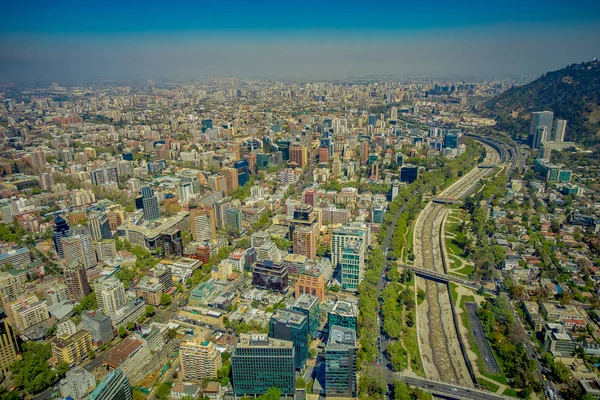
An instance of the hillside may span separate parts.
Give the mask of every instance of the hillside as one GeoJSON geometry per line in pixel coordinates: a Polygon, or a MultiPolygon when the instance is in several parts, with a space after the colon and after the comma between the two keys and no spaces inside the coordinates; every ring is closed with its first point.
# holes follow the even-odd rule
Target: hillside
{"type": "Polygon", "coordinates": [[[555,112],[555,117],[568,120],[566,136],[565,141],[574,141],[583,145],[592,146],[600,144],[600,61],[593,61],[579,64],[573,64],[563,69],[546,73],[538,79],[526,85],[512,88],[494,98],[483,105],[482,112],[486,115],[496,117],[498,129],[510,132],[516,138],[521,137],[529,131],[529,112],[548,110],[555,112]]]}

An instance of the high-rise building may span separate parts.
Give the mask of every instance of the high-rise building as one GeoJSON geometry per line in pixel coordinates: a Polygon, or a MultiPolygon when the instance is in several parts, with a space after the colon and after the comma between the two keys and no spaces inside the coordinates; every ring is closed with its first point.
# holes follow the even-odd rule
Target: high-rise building
{"type": "Polygon", "coordinates": [[[218,370],[222,367],[221,354],[213,342],[196,340],[187,341],[181,342],[179,353],[182,377],[185,381],[200,382],[206,379],[216,378],[218,370]]]}
{"type": "Polygon", "coordinates": [[[341,397],[352,398],[356,397],[357,392],[356,369],[356,332],[352,329],[336,326],[330,330],[328,341],[325,350],[325,392],[327,397],[341,397]]]}
{"type": "Polygon", "coordinates": [[[182,203],[188,203],[192,194],[192,183],[190,182],[180,182],[178,185],[178,192],[179,202],[182,203]]]}
{"type": "Polygon", "coordinates": [[[284,263],[278,263],[268,260],[263,261],[258,261],[254,267],[252,284],[257,287],[269,290],[284,292],[288,289],[288,270],[284,263]]]}
{"type": "Polygon", "coordinates": [[[341,257],[339,261],[342,289],[356,291],[360,282],[361,282],[364,275],[364,251],[365,245],[363,240],[355,240],[354,241],[350,241],[343,247],[341,257]]]}
{"type": "Polygon", "coordinates": [[[286,161],[290,160],[290,151],[291,141],[289,140],[278,140],[277,143],[278,150],[281,151],[282,155],[282,161],[286,161]]]}
{"type": "Polygon", "coordinates": [[[148,221],[154,221],[160,218],[160,212],[158,198],[159,197],[153,196],[152,197],[142,198],[144,219],[148,221]]]}
{"type": "Polygon", "coordinates": [[[443,147],[446,148],[453,149],[457,149],[461,143],[462,135],[461,130],[457,129],[448,129],[448,130],[444,136],[443,143],[443,147]]]}
{"type": "Polygon", "coordinates": [[[53,184],[54,186],[54,182],[52,174],[48,173],[41,173],[39,177],[40,189],[43,191],[51,191],[53,184]]]}
{"type": "Polygon", "coordinates": [[[162,244],[163,254],[166,257],[183,257],[183,246],[182,241],[181,230],[177,228],[171,228],[171,229],[164,231],[160,233],[160,240],[162,244]]]}
{"type": "Polygon", "coordinates": [[[122,372],[119,368],[117,368],[109,373],[105,380],[100,383],[89,396],[89,400],[131,400],[133,399],[131,386],[130,385],[129,380],[122,372]]]}
{"type": "Polygon", "coordinates": [[[542,111],[540,112],[532,112],[531,115],[529,135],[529,144],[531,148],[540,149],[541,143],[551,137],[554,113],[550,111],[542,111]]]}
{"type": "Polygon", "coordinates": [[[566,129],[567,121],[562,119],[556,119],[554,122],[552,139],[556,142],[564,142],[564,140],[566,129]]]}
{"type": "Polygon", "coordinates": [[[55,249],[57,253],[60,258],[65,258],[62,243],[62,238],[71,237],[71,231],[68,223],[57,213],[54,223],[55,226],[53,230],[53,238],[55,249]]]}
{"type": "Polygon", "coordinates": [[[41,171],[45,168],[46,164],[45,154],[44,151],[40,150],[35,150],[37,151],[32,151],[30,154],[31,164],[32,168],[36,170],[37,171],[41,171]]]}
{"type": "Polygon", "coordinates": [[[295,395],[295,361],[294,348],[292,342],[270,338],[265,334],[241,334],[231,357],[232,365],[232,380],[234,394],[240,396],[250,396],[263,394],[272,387],[279,389],[282,395],[295,395]]]}
{"type": "Polygon", "coordinates": [[[294,303],[292,308],[293,310],[303,314],[307,318],[308,324],[308,332],[311,337],[315,337],[316,334],[320,327],[320,311],[319,298],[311,294],[305,293],[300,295],[294,303]]]}
{"type": "Polygon", "coordinates": [[[96,169],[90,172],[91,181],[93,185],[102,185],[112,183],[119,183],[117,167],[113,166],[108,166],[96,169]]]}
{"type": "Polygon", "coordinates": [[[271,317],[269,324],[269,337],[282,340],[290,341],[294,344],[295,362],[296,369],[301,370],[305,365],[308,355],[308,318],[302,313],[290,310],[280,309],[271,317]]]}
{"type": "Polygon", "coordinates": [[[6,304],[10,302],[14,301],[21,295],[25,293],[25,289],[26,276],[23,274],[15,276],[7,272],[0,272],[0,305],[6,310],[6,304]]]}
{"type": "Polygon", "coordinates": [[[374,127],[376,124],[378,120],[378,115],[374,114],[370,114],[369,116],[368,114],[368,125],[374,127]]]}
{"type": "Polygon", "coordinates": [[[352,329],[356,331],[357,327],[358,311],[357,305],[354,303],[346,301],[338,300],[332,309],[328,314],[328,326],[330,331],[333,326],[339,326],[352,329]]]}
{"type": "Polygon", "coordinates": [[[373,206],[371,216],[371,221],[375,223],[379,223],[379,224],[383,223],[384,214],[385,214],[386,207],[382,205],[375,205],[377,206],[373,206]]]}
{"type": "Polygon", "coordinates": [[[297,167],[302,169],[306,167],[308,163],[307,152],[307,148],[298,143],[293,143],[289,148],[289,164],[297,167]]]}
{"type": "Polygon", "coordinates": [[[225,215],[225,223],[227,231],[235,235],[238,235],[242,233],[242,213],[236,209],[231,208],[226,210],[225,215]]]}
{"type": "Polygon", "coordinates": [[[405,182],[409,184],[413,182],[418,179],[419,166],[415,165],[407,165],[409,164],[402,166],[400,170],[400,180],[401,182],[405,182]]]}
{"type": "Polygon", "coordinates": [[[328,162],[329,158],[329,150],[328,146],[322,144],[319,148],[319,161],[320,163],[324,163],[328,162]]]}
{"type": "Polygon", "coordinates": [[[36,295],[30,295],[29,296],[23,297],[7,304],[5,310],[11,324],[11,325],[22,332],[32,326],[48,319],[49,317],[48,309],[45,301],[40,301],[36,295]]]}
{"type": "Polygon", "coordinates": [[[15,334],[11,326],[8,321],[4,320],[4,327],[3,332],[0,336],[0,370],[4,373],[8,372],[10,366],[16,361],[18,353],[18,347],[15,334]]]}
{"type": "Polygon", "coordinates": [[[225,177],[227,187],[226,194],[231,195],[234,191],[238,189],[239,185],[238,178],[238,170],[235,168],[223,168],[218,172],[225,177]]]}
{"type": "Polygon", "coordinates": [[[67,266],[63,271],[64,277],[64,282],[67,286],[70,299],[75,302],[79,302],[86,296],[91,293],[91,289],[88,280],[85,267],[82,263],[75,261],[67,266]]]}
{"type": "Polygon", "coordinates": [[[96,381],[94,375],[83,368],[78,366],[76,366],[66,372],[65,378],[62,379],[59,384],[61,394],[63,398],[70,398],[74,400],[82,400],[87,399],[88,394],[96,385],[96,381]]]}
{"type": "Polygon", "coordinates": [[[94,241],[100,241],[104,239],[110,239],[112,236],[110,225],[106,212],[91,212],[88,218],[91,235],[94,241]]]}
{"type": "Polygon", "coordinates": [[[68,265],[74,262],[80,262],[87,269],[95,267],[97,263],[96,253],[90,235],[84,233],[61,239],[63,249],[64,257],[68,265]]]}
{"type": "Polygon", "coordinates": [[[116,245],[114,239],[105,239],[101,241],[94,244],[98,260],[108,260],[113,259],[116,255],[116,245]]]}
{"type": "Polygon", "coordinates": [[[331,258],[333,267],[336,268],[341,260],[344,247],[351,241],[357,241],[355,240],[365,241],[367,234],[364,230],[355,228],[346,227],[342,227],[334,230],[332,235],[331,248],[331,258]]]}
{"type": "Polygon", "coordinates": [[[96,311],[90,311],[84,310],[81,314],[81,320],[83,328],[91,334],[94,342],[98,344],[108,344],[114,337],[114,332],[111,319],[108,316],[96,311]]]}
{"type": "Polygon", "coordinates": [[[190,216],[192,236],[194,241],[205,241],[216,240],[216,220],[215,211],[212,205],[206,205],[202,204],[197,208],[190,209],[190,216]]]}
{"type": "Polygon", "coordinates": [[[96,281],[94,287],[97,300],[98,310],[101,310],[105,313],[114,313],[125,305],[127,300],[125,294],[124,284],[116,277],[112,276],[105,278],[96,281]]]}
{"type": "Polygon", "coordinates": [[[301,225],[295,228],[293,232],[293,254],[305,255],[308,258],[312,259],[316,258],[317,242],[317,237],[318,233],[317,224],[315,223],[309,225],[301,225]]]}

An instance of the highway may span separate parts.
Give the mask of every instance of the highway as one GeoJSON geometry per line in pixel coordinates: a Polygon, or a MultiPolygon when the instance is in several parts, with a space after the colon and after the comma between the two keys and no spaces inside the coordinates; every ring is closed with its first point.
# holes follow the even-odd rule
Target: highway
{"type": "MultiPolygon", "coordinates": [[[[428,279],[417,278],[417,287],[425,290],[425,300],[417,308],[417,329],[422,362],[428,378],[468,386],[475,384],[469,370],[460,346],[457,328],[454,323],[448,285],[428,279]]],[[[440,246],[440,230],[447,214],[447,208],[443,205],[430,202],[419,215],[415,224],[414,233],[414,240],[415,268],[441,275],[446,274],[443,262],[443,250],[440,246]]],[[[480,180],[495,170],[486,168],[475,168],[441,193],[439,197],[458,199],[462,198],[470,194],[477,186],[480,180]]],[[[481,164],[488,165],[494,165],[500,163],[501,159],[500,154],[490,146],[483,144],[486,150],[486,157],[481,164]]]]}

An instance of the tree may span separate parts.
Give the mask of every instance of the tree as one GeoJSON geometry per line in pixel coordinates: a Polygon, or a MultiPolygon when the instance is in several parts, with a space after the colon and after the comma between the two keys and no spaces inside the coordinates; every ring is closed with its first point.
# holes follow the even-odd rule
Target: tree
{"type": "Polygon", "coordinates": [[[302,376],[301,376],[297,378],[296,387],[298,388],[306,388],[306,383],[302,376]]]}
{"type": "Polygon", "coordinates": [[[36,394],[45,390],[50,387],[61,379],[69,369],[69,365],[65,363],[61,363],[52,370],[47,360],[52,357],[51,347],[49,344],[34,342],[25,342],[22,347],[22,359],[13,363],[10,367],[12,374],[12,380],[15,387],[19,388],[23,388],[30,394],[36,394]]]}
{"type": "Polygon", "coordinates": [[[97,355],[95,350],[93,349],[91,349],[88,354],[88,357],[93,360],[94,359],[95,359],[97,355]]]}
{"type": "Polygon", "coordinates": [[[257,308],[261,305],[260,304],[257,300],[253,300],[251,303],[251,305],[253,308],[257,308]]]}
{"type": "Polygon", "coordinates": [[[120,326],[118,329],[118,333],[119,337],[123,338],[127,336],[128,335],[128,331],[127,330],[124,326],[120,326]]]}
{"type": "Polygon", "coordinates": [[[166,306],[170,304],[172,300],[170,295],[163,293],[160,298],[160,303],[162,306],[166,306]]]}
{"type": "Polygon", "coordinates": [[[256,400],[280,400],[281,396],[281,390],[277,388],[273,387],[270,387],[264,394],[257,397],[256,400]]]}
{"type": "Polygon", "coordinates": [[[393,395],[394,395],[393,399],[396,400],[411,400],[411,397],[410,392],[407,386],[404,382],[400,381],[395,381],[393,384],[393,395]]]}
{"type": "Polygon", "coordinates": [[[145,311],[145,316],[148,318],[154,315],[155,311],[155,310],[154,306],[150,305],[147,305],[145,311]]]}
{"type": "Polygon", "coordinates": [[[237,241],[237,247],[241,248],[242,249],[248,249],[250,246],[250,239],[246,237],[242,238],[237,241]]]}

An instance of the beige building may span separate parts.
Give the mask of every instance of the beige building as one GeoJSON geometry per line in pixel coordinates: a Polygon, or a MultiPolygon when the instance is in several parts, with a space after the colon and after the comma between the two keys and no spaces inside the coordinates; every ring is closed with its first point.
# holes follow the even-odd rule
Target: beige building
{"type": "Polygon", "coordinates": [[[84,330],[82,330],[71,336],[65,335],[59,338],[55,338],[52,343],[52,353],[54,357],[56,357],[59,363],[64,362],[70,365],[79,363],[93,348],[93,343],[91,333],[84,330]]]}
{"type": "Polygon", "coordinates": [[[5,321],[4,325],[5,329],[5,333],[0,336],[0,371],[7,372],[9,367],[13,362],[17,360],[18,354],[18,349],[16,339],[14,335],[14,331],[8,322],[5,321]]]}
{"type": "Polygon", "coordinates": [[[125,305],[126,301],[124,286],[122,282],[114,276],[97,281],[95,284],[95,292],[98,305],[98,309],[102,309],[106,313],[113,313],[125,305]]]}
{"type": "Polygon", "coordinates": [[[49,315],[46,303],[45,301],[40,301],[37,296],[31,295],[26,297],[22,297],[15,301],[8,303],[5,311],[12,325],[22,332],[32,326],[48,319],[49,315]]]}
{"type": "Polygon", "coordinates": [[[221,354],[212,342],[197,340],[182,342],[180,346],[180,360],[183,379],[187,381],[198,382],[208,378],[213,378],[217,376],[217,372],[222,366],[221,354]]]}
{"type": "Polygon", "coordinates": [[[221,261],[218,265],[213,267],[211,271],[211,278],[221,281],[226,281],[233,272],[233,264],[228,259],[221,261]]]}

